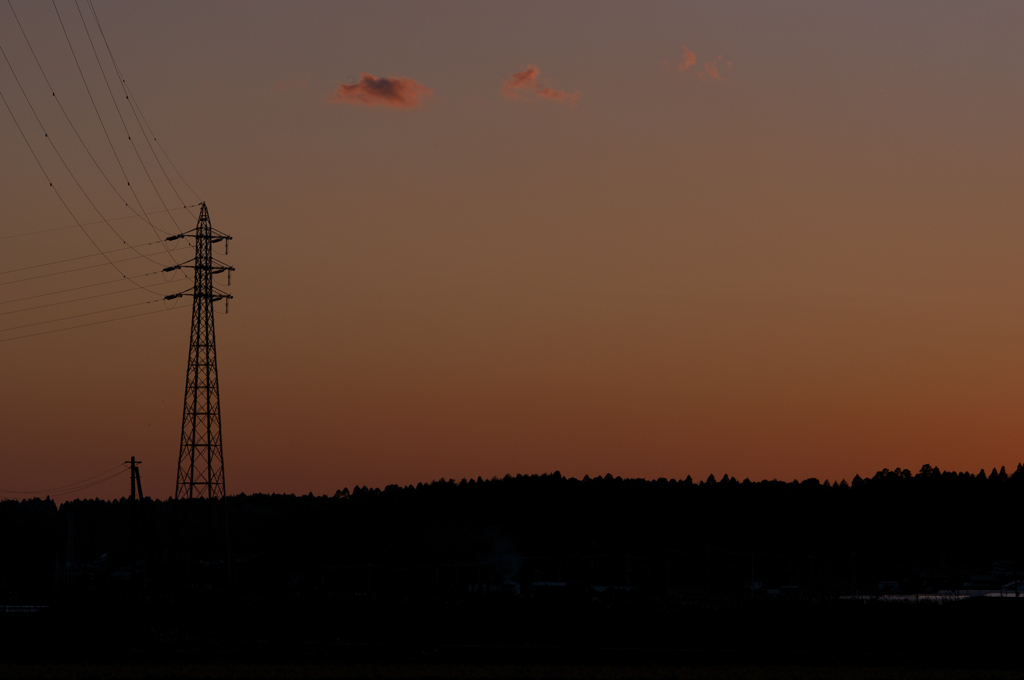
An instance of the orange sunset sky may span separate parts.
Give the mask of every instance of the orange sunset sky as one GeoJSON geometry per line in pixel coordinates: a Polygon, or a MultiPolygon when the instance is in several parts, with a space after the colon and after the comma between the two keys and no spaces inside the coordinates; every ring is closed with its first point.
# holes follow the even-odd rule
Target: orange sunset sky
{"type": "MultiPolygon", "coordinates": [[[[227,491],[324,494],[346,487],[560,470],[565,475],[849,479],[887,467],[987,470],[1024,461],[1024,5],[1020,2],[515,2],[93,2],[122,75],[182,180],[131,151],[106,88],[86,31],[95,28],[87,0],[15,1],[0,4],[0,89],[10,109],[0,106],[0,487],[8,491],[51,489],[102,472],[135,454],[148,496],[173,495],[189,333],[189,302],[148,304],[146,291],[101,288],[119,276],[94,253],[136,247],[152,255],[123,265],[139,276],[170,260],[157,238],[194,225],[195,208],[154,214],[152,227],[133,217],[96,168],[100,166],[124,193],[123,173],[146,212],[206,200],[215,227],[231,234],[232,303],[217,320],[227,491]],[[70,258],[92,269],[27,280],[72,264],[23,269],[70,258]],[[32,310],[35,303],[82,298],[94,289],[111,295],[32,310]],[[57,328],[126,315],[139,317],[35,336],[57,328]],[[95,283],[63,298],[32,297],[95,283]],[[49,180],[85,227],[78,229],[49,180]]],[[[125,474],[86,493],[107,499],[128,494],[125,474]]],[[[142,278],[168,294],[187,288],[179,275],[142,278]]]]}

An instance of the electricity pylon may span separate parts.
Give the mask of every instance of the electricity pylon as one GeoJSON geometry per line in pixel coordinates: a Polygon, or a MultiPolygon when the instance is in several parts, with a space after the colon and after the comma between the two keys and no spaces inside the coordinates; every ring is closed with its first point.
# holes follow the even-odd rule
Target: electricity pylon
{"type": "Polygon", "coordinates": [[[163,269],[168,272],[178,269],[194,269],[192,291],[168,295],[166,299],[188,296],[193,298],[191,333],[175,498],[180,499],[225,497],[225,489],[214,317],[214,302],[231,300],[232,296],[215,287],[213,281],[215,275],[228,272],[228,285],[233,268],[212,257],[212,244],[225,241],[225,255],[230,236],[213,229],[206,204],[202,203],[197,225],[193,230],[169,237],[167,241],[191,237],[195,242],[195,257],[191,261],[163,269]]]}

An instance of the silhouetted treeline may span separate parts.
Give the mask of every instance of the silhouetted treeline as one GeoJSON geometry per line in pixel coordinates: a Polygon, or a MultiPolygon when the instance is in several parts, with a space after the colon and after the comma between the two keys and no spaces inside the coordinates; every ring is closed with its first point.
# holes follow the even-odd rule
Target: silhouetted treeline
{"type": "MultiPolygon", "coordinates": [[[[73,662],[86,654],[121,659],[127,644],[146,660],[156,653],[221,658],[231,650],[248,660],[253,653],[372,657],[420,659],[443,648],[450,659],[465,660],[470,647],[493,662],[512,648],[521,660],[619,658],[597,650],[617,649],[635,662],[660,649],[671,658],[693,649],[827,655],[826,663],[846,663],[851,655],[880,654],[945,659],[962,649],[959,663],[976,664],[976,648],[1010,649],[1017,635],[1021,599],[980,596],[1014,594],[1023,551],[1017,520],[1024,495],[1024,472],[954,473],[925,466],[915,474],[899,468],[847,483],[714,480],[573,479],[554,474],[341,490],[331,496],[241,495],[218,501],[79,500],[58,505],[49,500],[0,502],[0,654],[33,659],[59,651],[73,662]],[[938,601],[917,595],[942,592],[962,595],[938,601]]],[[[986,664],[1016,663],[996,654],[986,664]]]]}
{"type": "Polygon", "coordinates": [[[50,500],[0,502],[0,531],[10,556],[0,567],[3,597],[8,604],[42,602],[60,590],[128,587],[171,588],[190,583],[227,583],[272,592],[529,594],[540,590],[613,588],[681,598],[791,597],[821,599],[857,594],[933,593],[941,590],[995,588],[1017,580],[1023,542],[1015,524],[1024,494],[1024,469],[974,474],[942,471],[927,465],[915,474],[898,468],[836,484],[816,480],[742,482],[726,475],[720,480],[648,480],[602,477],[575,479],[555,474],[455,481],[444,480],[404,487],[342,489],[332,496],[238,495],[225,501],[79,500],[57,506],[50,500]]]}

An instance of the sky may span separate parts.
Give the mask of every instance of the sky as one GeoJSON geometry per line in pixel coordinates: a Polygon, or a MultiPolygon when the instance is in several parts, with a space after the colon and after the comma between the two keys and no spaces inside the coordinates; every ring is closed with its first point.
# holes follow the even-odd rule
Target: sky
{"type": "Polygon", "coordinates": [[[161,266],[189,258],[187,244],[159,239],[195,225],[196,203],[206,200],[214,227],[234,236],[224,260],[234,266],[229,313],[216,315],[227,493],[332,493],[339,488],[550,472],[654,478],[849,479],[888,467],[987,470],[1024,461],[1024,231],[1024,127],[1024,2],[516,2],[93,2],[124,83],[160,146],[141,133],[110,66],[87,0],[0,3],[0,90],[10,108],[0,112],[0,432],[0,494],[57,489],[53,497],[127,495],[127,473],[74,494],[58,490],[138,457],[146,495],[165,498],[174,492],[189,334],[189,299],[158,300],[190,284],[161,266]]]}

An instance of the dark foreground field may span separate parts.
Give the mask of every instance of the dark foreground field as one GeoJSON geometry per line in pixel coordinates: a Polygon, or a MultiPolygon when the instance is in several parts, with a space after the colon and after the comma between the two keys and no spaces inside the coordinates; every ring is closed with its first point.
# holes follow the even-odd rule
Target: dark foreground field
{"type": "Polygon", "coordinates": [[[571,664],[551,665],[539,664],[501,665],[446,663],[368,664],[298,663],[231,663],[201,664],[183,662],[160,664],[137,663],[0,665],[0,674],[4,677],[33,678],[106,678],[114,679],[149,678],[338,678],[393,680],[437,679],[466,680],[480,679],[491,680],[546,679],[557,680],[625,680],[634,678],[642,680],[972,680],[1020,678],[1020,672],[1005,669],[921,668],[901,666],[866,666],[762,665],[748,664],[685,666],[657,664],[571,664]]]}
{"type": "Polygon", "coordinates": [[[575,677],[727,678],[1022,677],[1019,646],[1024,599],[978,599],[942,604],[859,602],[684,601],[642,597],[633,593],[583,593],[562,597],[483,597],[398,599],[382,597],[242,598],[212,591],[206,599],[196,592],[161,601],[67,600],[42,613],[1,615],[2,677],[415,677],[464,678],[575,677]]]}

